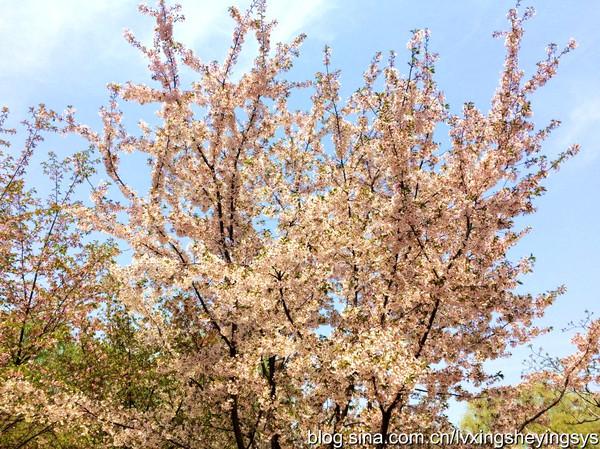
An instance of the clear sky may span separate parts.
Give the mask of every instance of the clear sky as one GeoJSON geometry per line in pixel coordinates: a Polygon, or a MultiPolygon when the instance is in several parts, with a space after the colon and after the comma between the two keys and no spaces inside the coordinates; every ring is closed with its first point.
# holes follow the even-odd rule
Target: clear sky
{"type": "MultiPolygon", "coordinates": [[[[564,123],[546,143],[548,154],[556,154],[572,143],[581,143],[582,152],[546,183],[549,192],[537,202],[538,212],[519,223],[534,228],[514,251],[515,256],[533,253],[537,259],[534,273],[524,280],[524,288],[537,293],[565,283],[568,292],[558,300],[540,324],[555,326],[556,331],[535,341],[553,354],[564,355],[570,350],[568,340],[560,331],[569,321],[584,318],[584,309],[600,313],[596,283],[600,278],[599,194],[600,190],[600,48],[600,2],[596,0],[529,0],[522,3],[536,7],[537,15],[527,24],[522,56],[523,68],[530,74],[536,61],[544,57],[544,47],[549,41],[564,45],[571,36],[579,42],[579,48],[564,60],[557,77],[537,94],[533,103],[536,124],[542,126],[554,117],[564,123]]],[[[440,54],[436,75],[453,111],[458,112],[463,102],[472,101],[485,111],[496,86],[503,58],[502,42],[491,38],[491,32],[506,27],[505,14],[513,1],[494,0],[270,0],[269,15],[278,19],[280,24],[275,34],[276,40],[286,40],[302,31],[308,34],[295,76],[308,77],[321,67],[321,51],[325,43],[333,47],[333,62],[342,72],[343,93],[348,94],[359,85],[362,73],[375,51],[399,50],[398,59],[407,58],[405,47],[411,29],[428,27],[432,33],[431,48],[440,54]]],[[[123,28],[131,28],[141,39],[148,39],[152,31],[152,21],[137,14],[136,0],[0,0],[0,61],[0,104],[7,104],[18,118],[28,106],[43,102],[57,110],[74,104],[81,120],[92,125],[98,125],[97,109],[107,100],[106,83],[131,80],[150,83],[145,62],[122,38],[123,28]]],[[[226,8],[232,3],[244,8],[248,2],[229,0],[182,0],[183,11],[187,19],[175,36],[189,45],[205,60],[220,58],[226,53],[232,27],[226,8]]],[[[509,383],[517,380],[530,349],[521,348],[509,359],[490,364],[490,369],[503,371],[509,383]]],[[[455,403],[449,413],[453,420],[458,420],[464,407],[455,403]]],[[[50,147],[61,154],[60,142],[50,147]]]]}

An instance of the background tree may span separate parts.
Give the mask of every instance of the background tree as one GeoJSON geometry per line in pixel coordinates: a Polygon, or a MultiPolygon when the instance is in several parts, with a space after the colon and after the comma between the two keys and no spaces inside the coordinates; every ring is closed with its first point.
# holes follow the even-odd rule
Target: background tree
{"type": "MultiPolygon", "coordinates": [[[[103,281],[115,251],[112,245],[92,242],[75,225],[75,219],[66,209],[73,204],[75,188],[91,173],[92,167],[87,152],[77,153],[63,160],[51,153],[43,164],[43,172],[51,186],[46,197],[39,196],[34,189],[27,187],[27,171],[35,150],[46,134],[60,132],[63,117],[41,106],[30,111],[31,118],[23,122],[24,144],[21,152],[14,156],[8,140],[0,140],[0,401],[0,446],[4,448],[39,447],[54,447],[70,438],[67,434],[79,431],[72,423],[64,425],[79,413],[70,401],[70,391],[63,389],[63,380],[74,382],[91,364],[77,372],[66,370],[66,366],[52,363],[53,358],[62,357],[69,347],[80,345],[82,334],[96,332],[90,315],[107,296],[109,291],[103,281]]],[[[5,107],[0,116],[0,130],[10,138],[17,130],[4,128],[9,113],[5,107]]],[[[72,444],[68,447],[90,447],[85,444],[78,446],[72,444]]]]}
{"type": "MultiPolygon", "coordinates": [[[[488,390],[483,397],[471,402],[461,425],[464,429],[475,432],[480,430],[500,432],[510,430],[543,433],[549,431],[557,433],[567,433],[596,434],[600,433],[600,393],[597,389],[600,371],[599,341],[600,337],[600,321],[588,319],[581,324],[582,330],[574,337],[573,342],[577,348],[577,352],[567,357],[559,359],[540,352],[534,354],[531,372],[520,385],[488,390]]],[[[589,444],[585,447],[598,447],[598,445],[589,444]]]]}

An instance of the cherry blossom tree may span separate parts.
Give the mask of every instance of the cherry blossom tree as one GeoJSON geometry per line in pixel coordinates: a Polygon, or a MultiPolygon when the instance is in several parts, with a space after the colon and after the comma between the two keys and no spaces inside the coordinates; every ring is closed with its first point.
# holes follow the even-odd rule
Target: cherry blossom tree
{"type": "Polygon", "coordinates": [[[408,45],[410,56],[408,75],[402,76],[392,54],[386,64],[378,53],[364,75],[364,84],[345,100],[340,95],[339,73],[332,68],[330,49],[325,50],[323,70],[311,81],[293,82],[285,78],[304,38],[303,34],[288,44],[271,45],[272,22],[265,20],[265,3],[257,0],[246,13],[230,9],[236,24],[231,47],[223,63],[205,63],[174,37],[174,24],[182,18],[177,7],[140,8],[156,20],[155,38],[149,47],[127,32],[127,39],[147,57],[155,87],[134,83],[112,84],[110,106],[101,111],[104,129],[99,133],[74,122],[72,127],[102,153],[106,172],[122,197],[114,201],[106,184],[94,190],[95,208],[77,211],[90,226],[127,242],[133,251],[133,261],[116,272],[122,285],[118,297],[134,316],[140,317],[140,331],[149,344],[160,346],[159,369],[171,382],[158,407],[148,410],[110,411],[112,428],[121,444],[137,447],[301,447],[308,431],[342,432],[378,431],[384,440],[391,429],[428,431],[450,427],[444,415],[448,396],[468,396],[461,386],[466,382],[485,387],[496,379],[483,370],[482,362],[506,355],[511,346],[525,343],[542,331],[531,324],[551,303],[562,288],[537,296],[514,293],[520,276],[531,270],[531,260],[511,261],[506,254],[528,230],[515,230],[514,219],[534,211],[533,200],[543,192],[542,180],[578,149],[575,145],[552,161],[542,153],[542,142],[559,122],[535,130],[529,97],[553,76],[561,57],[576,46],[572,41],[563,51],[552,45],[532,76],[526,80],[518,62],[524,22],[533,12],[509,11],[509,30],[497,34],[505,39],[506,57],[498,88],[486,114],[467,102],[461,114],[451,114],[434,80],[435,55],[429,50],[429,31],[417,30],[408,45]],[[137,151],[147,154],[151,168],[149,192],[137,193],[119,169],[119,153],[137,151]],[[141,134],[126,129],[118,101],[159,104],[159,125],[139,123],[141,134]],[[253,32],[259,49],[251,67],[240,74],[234,71],[246,39],[253,32]],[[296,112],[289,104],[292,92],[307,88],[312,90],[310,109],[296,112]],[[197,81],[183,87],[180,74],[183,68],[197,72],[197,81]],[[434,139],[441,123],[450,128],[448,145],[434,139]]]}
{"type": "MultiPolygon", "coordinates": [[[[324,50],[323,67],[311,80],[293,81],[290,73],[305,35],[277,45],[270,40],[275,23],[267,20],[265,0],[255,0],[246,12],[230,8],[235,25],[231,47],[222,62],[205,62],[175,37],[181,9],[159,0],[156,7],[140,6],[141,12],[155,19],[154,40],[146,45],[128,31],[125,38],[146,57],[153,84],[109,84],[110,103],[100,111],[102,130],[81,124],[71,112],[64,115],[65,130],[83,137],[100,154],[108,181],[92,187],[92,206],[55,199],[39,221],[51,231],[29,263],[2,282],[11,282],[22,273],[47,273],[48,282],[22,281],[36,304],[52,304],[64,289],[61,269],[88,274],[66,314],[57,313],[68,330],[93,321],[93,330],[81,333],[78,350],[53,357],[51,366],[69,366],[78,376],[62,375],[53,383],[61,398],[43,399],[32,409],[60,411],[71,433],[85,435],[87,447],[166,448],[266,448],[309,447],[309,433],[377,433],[376,448],[387,447],[387,436],[393,431],[429,433],[453,428],[445,414],[450,397],[473,398],[466,385],[496,396],[498,375],[485,372],[484,362],[508,355],[512,347],[528,342],[545,330],[533,324],[563,290],[562,286],[537,296],[515,292],[521,278],[532,269],[532,257],[513,261],[508,253],[528,231],[515,225],[515,219],[534,212],[534,199],[544,193],[543,180],[579,149],[575,145],[551,160],[541,146],[559,121],[535,127],[530,97],[553,77],[562,57],[576,47],[573,40],[562,50],[552,44],[529,78],[518,65],[524,22],[534,14],[532,9],[508,11],[508,29],[496,34],[504,40],[506,53],[498,87],[486,113],[467,101],[460,112],[452,112],[435,80],[435,60],[428,30],[415,30],[408,44],[408,72],[401,73],[394,52],[386,59],[378,53],[364,73],[362,86],[344,99],[329,47],[324,50]],[[113,252],[67,236],[73,219],[83,232],[99,231],[126,244],[131,261],[111,266],[107,282],[98,282],[113,252]],[[137,189],[121,162],[131,152],[146,156],[148,189],[137,189]],[[131,130],[122,103],[157,106],[157,116],[131,130]],[[60,234],[82,254],[60,263],[48,253],[62,243],[47,243],[60,234]],[[257,51],[249,68],[240,65],[240,57],[251,50],[246,41],[254,35],[257,51]],[[89,303],[102,295],[103,307],[90,319],[89,303]],[[296,94],[311,99],[309,108],[294,109],[296,94]],[[53,216],[65,217],[64,233],[54,233],[53,216]],[[97,253],[106,265],[89,266],[97,253]]],[[[11,318],[2,334],[3,363],[19,366],[55,341],[38,327],[57,320],[52,311],[33,321],[31,300],[15,298],[1,311],[11,318]],[[26,340],[15,344],[12,322],[21,323],[26,340]]],[[[564,359],[564,372],[571,381],[598,357],[596,331],[589,333],[587,358],[564,359]]],[[[22,411],[0,411],[10,417],[25,416],[41,430],[54,423],[31,417],[31,402],[23,401],[22,411]]],[[[18,226],[29,218],[7,211],[16,225],[0,229],[18,242],[18,226]]],[[[3,264],[13,264],[14,246],[3,245],[3,264]]],[[[525,428],[541,409],[521,421],[525,428]]],[[[9,389],[21,375],[10,374],[9,389]]],[[[76,169],[73,180],[85,179],[76,169]]]]}
{"type": "MultiPolygon", "coordinates": [[[[80,335],[93,327],[89,315],[106,297],[108,291],[103,281],[115,251],[112,245],[90,241],[76,225],[74,217],[68,213],[67,206],[74,204],[74,193],[77,186],[90,175],[93,168],[87,152],[77,153],[62,161],[52,152],[41,167],[50,186],[47,197],[40,196],[26,184],[28,169],[36,149],[48,133],[60,133],[65,118],[41,105],[30,110],[30,119],[23,122],[24,136],[22,151],[14,153],[10,142],[17,130],[5,128],[9,110],[4,108],[0,116],[0,131],[9,138],[0,140],[0,424],[0,447],[49,447],[59,440],[65,418],[74,413],[60,381],[66,375],[60,366],[53,366],[49,361],[67,345],[76,344],[80,335]]],[[[71,372],[67,376],[77,377],[77,373],[71,372]]]]}

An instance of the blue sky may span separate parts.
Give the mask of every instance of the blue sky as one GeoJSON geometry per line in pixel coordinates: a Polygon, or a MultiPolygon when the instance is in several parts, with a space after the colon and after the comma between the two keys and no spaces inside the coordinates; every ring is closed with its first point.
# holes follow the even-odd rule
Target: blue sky
{"type": "MultiPolygon", "coordinates": [[[[600,33],[597,28],[600,17],[600,3],[596,0],[531,0],[523,4],[536,7],[537,16],[527,24],[522,56],[523,68],[530,74],[538,58],[543,58],[545,45],[550,41],[565,45],[570,36],[577,39],[580,47],[564,60],[557,77],[534,97],[535,122],[541,127],[554,117],[564,123],[546,143],[548,154],[557,154],[572,143],[581,143],[582,152],[546,183],[549,192],[537,202],[539,212],[522,220],[520,224],[532,226],[533,230],[514,251],[515,256],[533,253],[537,259],[534,273],[523,280],[528,291],[540,292],[565,283],[568,292],[558,300],[541,323],[555,327],[556,331],[537,340],[536,344],[557,355],[565,355],[570,349],[568,341],[559,331],[571,321],[583,318],[585,309],[600,313],[596,283],[600,277],[599,192],[600,186],[600,33]]],[[[333,46],[333,63],[342,70],[343,93],[348,94],[359,85],[362,73],[375,51],[397,49],[399,62],[406,56],[405,47],[411,29],[426,27],[432,31],[431,48],[441,55],[436,72],[439,84],[446,94],[452,110],[459,111],[463,102],[472,101],[483,110],[487,110],[501,70],[503,53],[502,42],[491,38],[491,32],[506,27],[505,12],[514,2],[493,0],[464,0],[452,2],[445,0],[369,0],[271,0],[268,14],[280,21],[274,40],[288,40],[300,31],[308,34],[295,76],[308,77],[321,67],[321,50],[325,44],[333,46]]],[[[142,39],[150,38],[152,21],[137,14],[136,0],[26,0],[20,1],[0,0],[0,59],[3,63],[0,73],[0,103],[8,105],[17,117],[23,115],[28,106],[41,102],[59,110],[74,104],[82,121],[94,125],[98,123],[97,109],[107,100],[106,83],[130,80],[150,82],[144,61],[122,38],[123,28],[130,28],[142,39]]],[[[247,1],[183,0],[182,4],[187,20],[176,32],[177,38],[187,43],[205,60],[220,58],[226,51],[232,27],[227,11],[230,3],[245,7],[247,1]]],[[[502,369],[509,382],[517,379],[530,349],[521,348],[510,359],[492,363],[490,369],[502,369]]],[[[449,415],[456,421],[462,412],[461,405],[453,405],[449,415]]],[[[54,141],[51,148],[61,153],[61,148],[54,141]]]]}

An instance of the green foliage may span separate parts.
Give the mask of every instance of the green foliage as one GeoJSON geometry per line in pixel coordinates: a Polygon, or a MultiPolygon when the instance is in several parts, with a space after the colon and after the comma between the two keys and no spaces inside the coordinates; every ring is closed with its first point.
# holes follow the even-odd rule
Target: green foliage
{"type": "MultiPolygon", "coordinates": [[[[600,408],[597,394],[579,391],[568,391],[557,404],[524,429],[522,433],[534,433],[541,434],[547,432],[559,433],[600,434],[600,408]]],[[[462,430],[470,432],[497,432],[496,423],[503,413],[503,402],[486,399],[478,399],[469,403],[468,408],[461,422],[462,430]]],[[[518,398],[518,407],[529,410],[541,410],[556,397],[556,392],[547,390],[541,383],[525,388],[521,387],[518,398]]],[[[588,443],[585,448],[598,448],[600,445],[592,445],[588,443]]]]}

